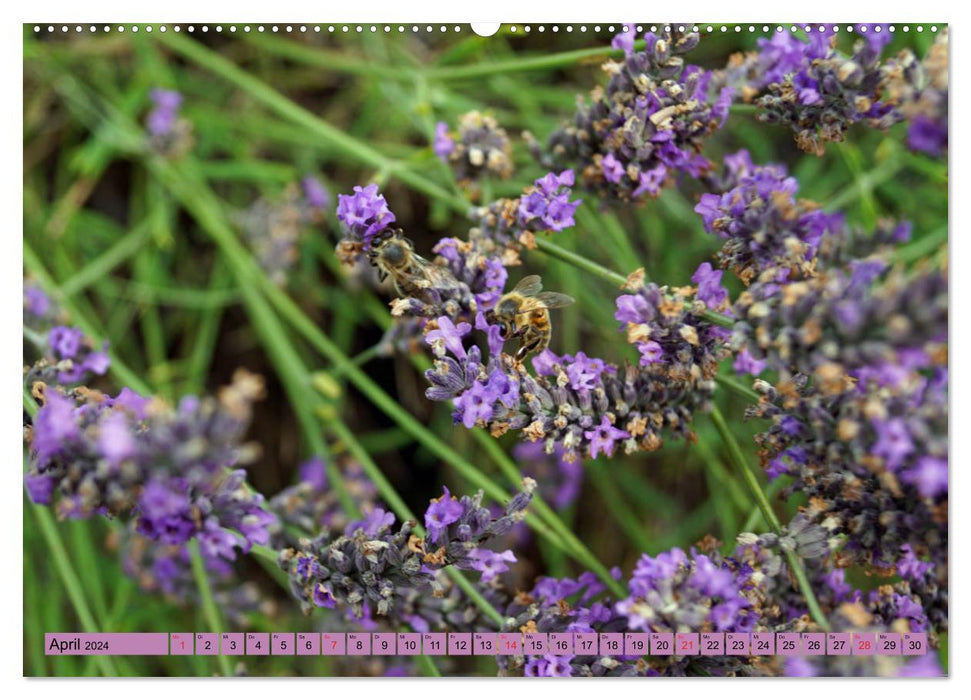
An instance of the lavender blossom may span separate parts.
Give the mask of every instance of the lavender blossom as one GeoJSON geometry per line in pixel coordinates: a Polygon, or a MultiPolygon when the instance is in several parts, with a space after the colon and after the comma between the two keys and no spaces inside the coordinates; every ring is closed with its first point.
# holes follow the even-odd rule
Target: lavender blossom
{"type": "Polygon", "coordinates": [[[485,359],[479,345],[466,346],[462,332],[449,331],[429,341],[436,358],[434,367],[425,373],[431,385],[425,396],[434,401],[453,401],[455,423],[487,426],[495,436],[517,429],[530,441],[543,441],[548,454],[561,447],[569,460],[579,455],[612,454],[617,444],[627,452],[658,449],[662,443],[661,433],[665,431],[690,439],[690,421],[695,410],[707,410],[714,384],[705,374],[717,366],[709,362],[711,349],[700,346],[710,342],[704,325],[693,336],[677,318],[692,320],[681,311],[673,316],[674,325],[661,327],[663,332],[675,331],[680,340],[671,339],[672,356],[670,362],[660,367],[637,368],[628,365],[622,372],[615,366],[579,354],[575,357],[544,353],[534,359],[537,376],[530,375],[522,365],[503,353],[501,335],[480,316],[475,327],[487,333],[489,356],[485,359]],[[699,341],[697,353],[691,342],[699,341]]]}
{"type": "Polygon", "coordinates": [[[192,123],[180,116],[179,111],[184,98],[178,91],[155,88],[150,91],[149,96],[153,106],[146,119],[146,127],[151,148],[160,154],[170,157],[178,157],[185,154],[192,147],[192,123]]]}
{"type": "Polygon", "coordinates": [[[780,279],[794,273],[803,274],[810,268],[825,235],[842,235],[842,216],[825,213],[804,200],[796,200],[798,184],[781,165],[754,166],[746,150],[725,158],[726,171],[722,184],[723,194],[705,193],[694,210],[702,217],[705,231],[726,241],[717,255],[719,265],[731,269],[746,285],[762,273],[780,279]]]}
{"type": "Polygon", "coordinates": [[[81,382],[87,374],[104,375],[110,366],[110,360],[107,354],[108,343],[105,342],[100,350],[96,350],[78,327],[54,326],[48,334],[48,352],[52,359],[52,363],[58,368],[57,381],[61,384],[73,384],[81,382]]]}
{"type": "Polygon", "coordinates": [[[710,162],[699,153],[706,139],[725,122],[734,89],[722,88],[715,97],[710,94],[711,74],[694,66],[685,67],[683,56],[697,45],[700,35],[670,26],[659,35],[645,34],[646,45],[644,51],[633,51],[630,38],[621,38],[617,45],[626,49],[626,57],[620,62],[607,62],[603,67],[611,77],[606,89],[597,87],[591,94],[591,102],[579,107],[572,124],[554,133],[549,140],[549,156],[540,155],[538,145],[532,148],[546,167],[552,163],[574,167],[586,189],[605,199],[634,201],[657,196],[666,181],[681,173],[699,177],[710,169],[710,162]]]}
{"type": "Polygon", "coordinates": [[[299,258],[299,246],[308,228],[323,221],[323,209],[329,205],[330,195],[320,182],[311,176],[304,178],[299,187],[293,184],[286,188],[281,197],[275,200],[260,198],[247,208],[234,216],[234,221],[252,250],[260,266],[277,286],[285,284],[289,274],[299,258]]]}
{"type": "Polygon", "coordinates": [[[804,376],[797,376],[779,390],[762,381],[755,384],[764,399],[747,414],[771,420],[771,427],[756,437],[764,464],[776,463],[778,470],[794,478],[786,493],[801,491],[809,500],[808,516],[848,539],[840,555],[848,561],[856,561],[877,569],[886,569],[905,559],[903,544],[922,551],[935,551],[946,557],[946,491],[935,491],[933,497],[924,496],[908,477],[928,456],[946,465],[947,455],[947,381],[940,377],[930,380],[914,376],[906,390],[882,388],[873,383],[834,394],[807,384],[804,376]]]}
{"type": "MultiPolygon", "coordinates": [[[[856,123],[865,122],[874,127],[885,129],[900,120],[900,115],[891,103],[883,101],[881,87],[882,76],[880,54],[890,33],[868,32],[863,39],[856,41],[852,54],[847,56],[835,49],[835,37],[813,34],[809,43],[805,45],[802,61],[795,67],[792,53],[796,39],[790,38],[780,68],[784,72],[780,81],[766,84],[763,95],[757,102],[762,111],[759,116],[762,122],[788,124],[793,129],[797,146],[806,152],[823,155],[826,143],[842,141],[848,128],[856,123]]],[[[775,44],[763,45],[774,53],[785,40],[780,40],[775,44]]]]}
{"type": "Polygon", "coordinates": [[[39,285],[30,281],[25,281],[23,296],[23,318],[24,326],[35,329],[47,328],[53,324],[59,313],[55,304],[39,285]]]}
{"type": "Polygon", "coordinates": [[[938,158],[947,154],[948,146],[948,32],[946,26],[938,35],[923,60],[919,61],[909,50],[888,61],[883,68],[883,81],[881,87],[886,101],[893,103],[908,122],[907,143],[910,148],[938,158]]]}
{"type": "MultiPolygon", "coordinates": [[[[683,289],[671,289],[648,283],[634,289],[635,293],[617,297],[615,319],[621,323],[621,330],[626,331],[628,342],[636,346],[641,354],[640,364],[651,373],[692,389],[696,383],[709,381],[717,371],[718,362],[726,355],[726,331],[706,320],[701,316],[705,306],[703,301],[690,302],[683,289]]],[[[709,299],[720,298],[721,293],[713,288],[705,290],[709,299]]]]}
{"type": "Polygon", "coordinates": [[[236,373],[233,384],[220,390],[218,400],[186,397],[175,410],[154,402],[146,406],[145,400],[129,391],[113,398],[84,388],[66,394],[51,386],[34,386],[44,402],[28,434],[31,458],[26,478],[29,493],[43,503],[52,501],[56,492],[56,506],[60,517],[87,518],[96,514],[133,516],[138,534],[167,545],[180,545],[195,537],[205,556],[233,561],[237,550],[248,551],[253,544],[267,544],[273,516],[264,510],[261,496],[246,488],[244,470],[225,471],[248,457],[242,438],[251,417],[251,403],[262,394],[262,381],[242,371],[236,373]]]}
{"type": "Polygon", "coordinates": [[[877,258],[851,264],[847,270],[831,270],[823,274],[779,287],[775,284],[757,285],[740,295],[732,310],[739,321],[734,332],[734,345],[746,347],[751,355],[781,372],[814,375],[824,393],[831,394],[845,390],[852,382],[873,379],[882,384],[896,385],[902,382],[915,370],[931,366],[946,350],[948,320],[946,275],[942,270],[924,269],[911,274],[896,268],[884,276],[886,264],[877,258]]]}
{"type": "MultiPolygon", "coordinates": [[[[129,526],[120,534],[118,546],[122,557],[122,570],[146,593],[162,594],[169,601],[185,606],[197,606],[201,604],[198,587],[191,568],[191,556],[187,544],[173,545],[156,542],[135,532],[134,527],[129,526]]],[[[258,586],[251,582],[239,582],[239,573],[232,564],[221,557],[203,553],[202,558],[214,600],[222,614],[235,625],[247,625],[250,615],[258,612],[268,615],[275,614],[274,602],[262,594],[258,586]]]]}
{"type": "Polygon", "coordinates": [[[440,159],[451,167],[458,182],[464,185],[470,185],[485,176],[493,176],[503,179],[509,178],[513,171],[512,149],[507,135],[504,129],[500,128],[494,118],[473,110],[459,117],[458,133],[454,137],[448,133],[448,125],[440,121],[436,126],[433,150],[440,159]]]}
{"type": "Polygon", "coordinates": [[[349,240],[360,245],[365,252],[369,249],[374,238],[381,232],[387,229],[396,219],[394,213],[389,208],[383,195],[379,194],[377,184],[371,184],[365,187],[355,186],[352,195],[338,195],[337,217],[344,226],[349,240]]]}
{"type": "MultiPolygon", "coordinates": [[[[425,515],[429,530],[426,537],[422,538],[413,533],[415,523],[407,522],[394,532],[387,522],[380,523],[371,533],[360,527],[351,534],[334,537],[325,529],[314,540],[302,539],[296,547],[282,550],[279,557],[280,565],[289,575],[292,591],[308,615],[315,608],[346,606],[358,617],[363,616],[365,604],[372,606],[379,617],[395,617],[399,615],[400,591],[436,592],[439,581],[434,572],[448,565],[463,569],[487,569],[493,555],[484,546],[487,541],[508,531],[523,517],[536,483],[526,479],[523,490],[510,501],[501,517],[494,519],[481,505],[482,492],[473,497],[453,498],[446,489],[442,497],[433,501],[425,515]]],[[[487,581],[492,572],[484,572],[487,581]]]]}

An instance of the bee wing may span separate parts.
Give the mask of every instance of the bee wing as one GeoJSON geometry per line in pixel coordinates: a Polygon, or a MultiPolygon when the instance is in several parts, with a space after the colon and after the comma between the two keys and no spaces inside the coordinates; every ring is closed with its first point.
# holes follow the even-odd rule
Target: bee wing
{"type": "Polygon", "coordinates": [[[542,283],[540,275],[530,275],[521,279],[516,285],[512,291],[527,297],[532,297],[537,295],[542,289],[542,283]]]}
{"type": "Polygon", "coordinates": [[[412,254],[411,259],[414,267],[424,278],[428,282],[433,286],[443,288],[452,288],[458,286],[458,281],[451,272],[431,262],[417,254],[412,254]]]}
{"type": "Polygon", "coordinates": [[[549,309],[560,308],[573,304],[576,300],[568,295],[554,292],[543,292],[538,294],[534,297],[536,301],[542,304],[545,308],[549,309]]]}

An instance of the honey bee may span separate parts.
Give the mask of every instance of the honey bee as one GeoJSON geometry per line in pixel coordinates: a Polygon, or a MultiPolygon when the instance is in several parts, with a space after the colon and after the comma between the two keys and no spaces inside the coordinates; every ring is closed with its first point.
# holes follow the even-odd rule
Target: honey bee
{"type": "Polygon", "coordinates": [[[401,297],[413,297],[425,300],[436,290],[456,289],[460,284],[449,271],[432,263],[416,253],[412,242],[404,236],[400,229],[386,233],[380,240],[373,243],[368,255],[369,262],[378,269],[378,278],[382,282],[389,277],[392,279],[396,292],[401,297]]]}
{"type": "Polygon", "coordinates": [[[552,292],[542,292],[541,276],[531,275],[522,279],[512,291],[502,296],[490,313],[489,320],[499,325],[504,339],[520,337],[520,345],[515,356],[517,361],[522,361],[531,354],[541,352],[548,347],[551,336],[549,309],[564,307],[573,303],[574,299],[568,295],[552,292]]]}

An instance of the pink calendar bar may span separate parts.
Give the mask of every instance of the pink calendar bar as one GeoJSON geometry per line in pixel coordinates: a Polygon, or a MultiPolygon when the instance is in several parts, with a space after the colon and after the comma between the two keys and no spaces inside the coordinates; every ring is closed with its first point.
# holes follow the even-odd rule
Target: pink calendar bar
{"type": "Polygon", "coordinates": [[[396,634],[392,632],[387,633],[373,633],[371,645],[372,653],[379,656],[396,655],[396,634]]]}
{"type": "Polygon", "coordinates": [[[192,633],[170,633],[170,655],[194,655],[193,637],[192,633]]]}
{"type": "Polygon", "coordinates": [[[498,651],[498,635],[495,633],[477,633],[473,633],[473,654],[483,656],[497,655],[498,651]]]}
{"type": "Polygon", "coordinates": [[[600,645],[599,647],[601,656],[623,656],[623,647],[624,641],[622,633],[601,633],[599,636],[600,645]]]}
{"type": "Polygon", "coordinates": [[[700,647],[702,655],[711,656],[720,656],[725,654],[725,634],[714,632],[703,632],[700,636],[700,647]]]}
{"type": "Polygon", "coordinates": [[[271,633],[271,655],[295,655],[296,637],[295,633],[271,633]]]}
{"type": "Polygon", "coordinates": [[[550,654],[559,655],[574,655],[574,636],[572,632],[549,633],[550,654]]]}
{"type": "Polygon", "coordinates": [[[649,635],[646,633],[635,633],[629,632],[624,634],[624,654],[628,656],[644,656],[648,654],[649,650],[649,635]]]}
{"type": "Polygon", "coordinates": [[[472,655],[472,633],[448,633],[448,637],[447,641],[448,647],[447,651],[449,655],[472,655]]]}
{"type": "Polygon", "coordinates": [[[531,655],[544,655],[549,653],[549,637],[548,633],[530,632],[524,634],[524,645],[525,653],[531,655]]]}
{"type": "Polygon", "coordinates": [[[169,654],[169,633],[45,633],[45,655],[58,655],[87,656],[91,655],[112,656],[144,655],[159,656],[169,654]]]}
{"type": "Polygon", "coordinates": [[[697,633],[677,633],[675,637],[675,654],[679,656],[690,656],[699,654],[700,642],[700,635],[697,633]]]}
{"type": "Polygon", "coordinates": [[[219,636],[215,633],[195,633],[195,654],[208,656],[219,654],[219,636]]]}
{"type": "Polygon", "coordinates": [[[245,642],[243,633],[222,633],[220,640],[220,655],[235,656],[244,654],[244,646],[245,642]]]}
{"type": "Polygon", "coordinates": [[[575,655],[580,656],[596,655],[598,652],[598,635],[595,633],[574,633],[574,651],[575,655]]]}
{"type": "Polygon", "coordinates": [[[523,644],[522,633],[518,632],[500,632],[498,635],[498,655],[519,655],[523,653],[523,644]]]}
{"type": "Polygon", "coordinates": [[[314,656],[320,655],[321,641],[321,633],[297,633],[296,638],[296,655],[314,656]]]}
{"type": "Polygon", "coordinates": [[[875,633],[869,632],[852,632],[852,655],[857,656],[871,656],[875,654],[876,650],[876,637],[875,633]]]}
{"type": "Polygon", "coordinates": [[[885,656],[901,656],[901,634],[894,632],[880,632],[877,637],[877,654],[885,656]]]}
{"type": "Polygon", "coordinates": [[[350,656],[366,656],[371,654],[371,634],[363,632],[353,632],[347,633],[346,646],[346,654],[350,656]]]}
{"type": "Polygon", "coordinates": [[[852,638],[850,632],[843,633],[831,632],[827,634],[827,647],[826,651],[827,655],[838,656],[851,655],[852,638]]]}
{"type": "Polygon", "coordinates": [[[919,633],[910,632],[902,634],[902,654],[905,656],[913,656],[924,655],[928,652],[927,641],[927,637],[926,633],[919,633]]]}
{"type": "Polygon", "coordinates": [[[801,633],[801,646],[802,654],[808,656],[823,656],[826,652],[826,633],[801,633]]]}
{"type": "Polygon", "coordinates": [[[397,644],[398,654],[404,656],[415,656],[421,654],[422,644],[420,633],[413,632],[411,633],[398,633],[397,638],[397,644]]]}
{"type": "Polygon", "coordinates": [[[675,642],[673,633],[650,633],[650,655],[655,656],[672,656],[675,652],[675,642]]]}
{"type": "Polygon", "coordinates": [[[866,632],[690,633],[629,632],[577,633],[567,632],[549,633],[508,631],[499,633],[438,632],[434,633],[353,632],[349,633],[194,633],[46,633],[45,654],[52,655],[244,655],[412,656],[423,654],[438,656],[496,655],[637,657],[642,656],[813,656],[916,656],[928,653],[927,633],[866,632]]]}
{"type": "Polygon", "coordinates": [[[446,633],[422,633],[422,642],[423,654],[433,656],[447,655],[447,637],[446,633]]]}
{"type": "Polygon", "coordinates": [[[762,656],[774,656],[776,647],[776,638],[774,633],[768,632],[760,632],[751,634],[751,649],[753,655],[762,656]]]}
{"type": "Polygon", "coordinates": [[[336,633],[324,632],[321,636],[321,655],[332,656],[342,656],[346,655],[347,647],[346,633],[336,633]]]}
{"type": "Polygon", "coordinates": [[[261,656],[270,654],[270,644],[269,633],[263,633],[251,632],[246,634],[246,655],[257,655],[261,656]]]}
{"type": "Polygon", "coordinates": [[[793,632],[781,632],[776,634],[776,654],[780,656],[784,656],[788,657],[800,655],[800,637],[799,633],[793,632]]]}
{"type": "Polygon", "coordinates": [[[733,656],[747,656],[751,654],[751,635],[748,633],[739,633],[734,632],[726,634],[726,655],[733,656]]]}

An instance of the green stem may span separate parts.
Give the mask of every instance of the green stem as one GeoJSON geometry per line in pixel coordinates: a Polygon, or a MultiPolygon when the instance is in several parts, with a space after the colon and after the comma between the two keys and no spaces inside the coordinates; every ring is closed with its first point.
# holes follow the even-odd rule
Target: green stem
{"type": "MultiPolygon", "coordinates": [[[[197,539],[193,538],[189,543],[191,569],[200,597],[204,616],[211,632],[215,633],[219,637],[224,632],[220,614],[214,599],[205,566],[199,547],[197,539]]],[[[232,677],[233,673],[229,657],[219,654],[218,661],[221,671],[225,677],[232,677]]]]}
{"type": "Polygon", "coordinates": [[[760,399],[760,395],[753,389],[746,386],[735,378],[725,375],[717,375],[714,380],[719,384],[725,387],[746,401],[753,403],[758,403],[760,399]]]}
{"type": "MultiPolygon", "coordinates": [[[[87,633],[99,633],[99,629],[84,596],[82,584],[71,564],[53,518],[47,509],[42,507],[31,507],[30,510],[33,514],[50,552],[49,559],[57,570],[83,630],[87,633]]],[[[115,677],[119,675],[112,658],[107,656],[97,656],[95,661],[104,676],[115,677]]]]}
{"type": "Polygon", "coordinates": [[[149,221],[145,220],[138,224],[133,230],[64,282],[61,286],[61,294],[65,297],[71,297],[92,284],[98,282],[112,270],[140,250],[144,243],[149,239],[151,231],[149,221]]]}
{"type": "MultiPolygon", "coordinates": [[[[757,504],[770,527],[776,534],[782,534],[782,526],[774,512],[765,493],[762,489],[755,474],[740,447],[719,408],[714,406],[710,415],[715,426],[727,446],[731,458],[739,472],[748,485],[757,504]]],[[[830,631],[830,626],[813,591],[800,558],[792,550],[787,550],[785,554],[798,586],[805,599],[811,615],[818,625],[825,631],[830,631]]]]}

